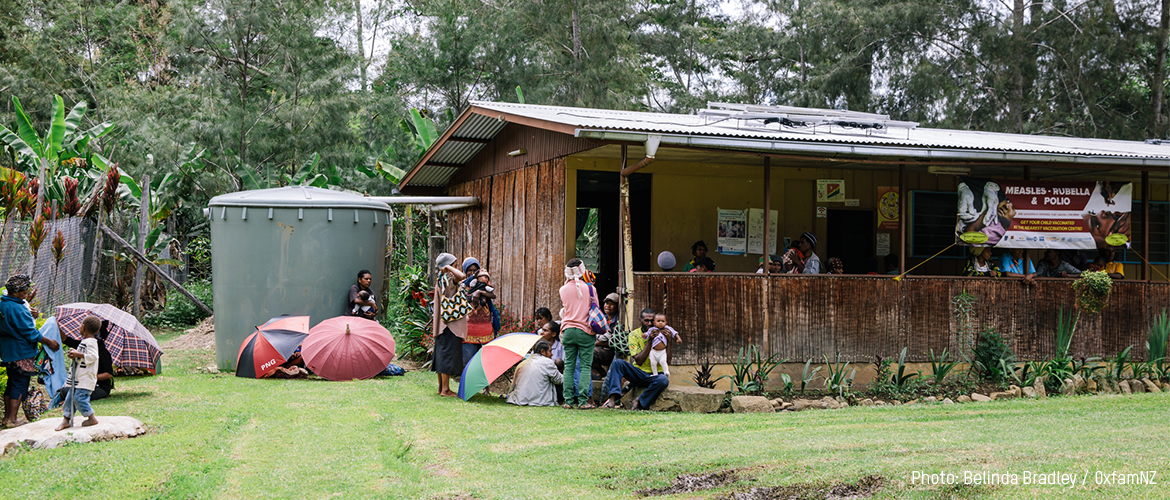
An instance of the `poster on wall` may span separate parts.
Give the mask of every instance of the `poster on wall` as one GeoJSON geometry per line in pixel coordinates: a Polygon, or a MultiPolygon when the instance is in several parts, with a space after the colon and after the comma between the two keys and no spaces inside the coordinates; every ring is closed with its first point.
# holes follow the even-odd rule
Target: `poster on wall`
{"type": "Polygon", "coordinates": [[[718,213],[718,225],[717,252],[724,255],[744,255],[746,251],[746,241],[747,225],[746,214],[744,210],[717,209],[718,213]]]}
{"type": "Polygon", "coordinates": [[[1132,183],[1123,182],[995,180],[961,176],[958,185],[958,212],[955,232],[958,244],[1010,248],[1040,248],[1089,250],[1101,247],[1126,245],[1131,236],[1132,183]]]}
{"type": "Polygon", "coordinates": [[[846,200],[845,189],[845,180],[833,180],[817,179],[817,202],[843,202],[846,200]]]}
{"type": "MultiPolygon", "coordinates": [[[[764,214],[763,209],[748,209],[748,228],[747,253],[752,254],[763,254],[764,224],[764,214]]],[[[768,254],[775,254],[778,225],[778,211],[771,209],[770,214],[769,229],[768,254]]]]}
{"type": "Polygon", "coordinates": [[[878,186],[878,230],[895,230],[899,229],[900,219],[900,198],[899,187],[895,186],[878,186]]]}

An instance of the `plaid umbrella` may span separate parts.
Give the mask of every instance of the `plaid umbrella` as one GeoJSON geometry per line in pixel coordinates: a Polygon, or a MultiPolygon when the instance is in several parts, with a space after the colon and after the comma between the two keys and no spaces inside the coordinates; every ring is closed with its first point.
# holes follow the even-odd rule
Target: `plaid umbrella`
{"type": "Polygon", "coordinates": [[[123,369],[140,368],[155,374],[160,358],[163,353],[153,336],[134,316],[109,304],[96,304],[80,302],[63,305],[56,308],[56,318],[62,337],[67,336],[74,339],[80,339],[81,324],[85,317],[93,315],[109,322],[109,334],[104,341],[115,365],[123,369]]]}

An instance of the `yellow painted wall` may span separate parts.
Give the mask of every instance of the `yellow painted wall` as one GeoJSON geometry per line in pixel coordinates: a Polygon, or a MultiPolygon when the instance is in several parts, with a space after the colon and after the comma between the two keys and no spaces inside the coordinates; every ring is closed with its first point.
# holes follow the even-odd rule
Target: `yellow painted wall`
{"type": "MultiPolygon", "coordinates": [[[[691,257],[691,245],[698,240],[706,241],[719,272],[755,272],[761,255],[729,256],[715,253],[717,242],[717,208],[734,209],[763,208],[763,165],[759,166],[704,164],[657,161],[640,171],[652,175],[652,257],[665,250],[673,252],[679,260],[678,272],[691,257]]],[[[782,247],[784,237],[796,239],[805,231],[813,231],[821,241],[816,252],[824,263],[831,256],[825,254],[828,229],[827,220],[815,218],[815,207],[819,205],[835,210],[868,210],[876,212],[877,187],[898,185],[897,170],[858,170],[823,168],[804,168],[773,162],[771,209],[777,211],[779,217],[777,247],[782,247]],[[842,203],[815,203],[816,179],[844,179],[846,186],[846,198],[859,200],[859,207],[847,207],[842,203]]],[[[616,159],[569,157],[566,163],[566,213],[574,213],[576,208],[576,176],[578,170],[618,171],[620,162],[616,159]]],[[[908,190],[954,192],[958,177],[923,173],[907,173],[908,190]]],[[[914,275],[960,275],[965,263],[962,259],[940,259],[929,260],[913,271],[914,275]]],[[[574,218],[566,217],[566,259],[573,257],[574,218]]],[[[1166,201],[1170,196],[1167,185],[1152,184],[1150,197],[1155,201],[1166,201]]],[[[925,261],[925,256],[914,257],[910,255],[911,234],[906,234],[908,269],[925,261]]],[[[1126,278],[1140,279],[1141,265],[1125,264],[1126,278]]],[[[891,252],[900,254],[899,231],[882,231],[891,234],[891,252]]],[[[1033,262],[1040,261],[1042,251],[1029,251],[1033,262]]],[[[1170,277],[1170,265],[1153,266],[1170,277]]],[[[1151,279],[1162,280],[1162,276],[1152,270],[1151,279]]],[[[903,194],[903,201],[909,204],[910,196],[903,194]]],[[[1140,183],[1135,183],[1135,191],[1140,192],[1140,183]]]]}

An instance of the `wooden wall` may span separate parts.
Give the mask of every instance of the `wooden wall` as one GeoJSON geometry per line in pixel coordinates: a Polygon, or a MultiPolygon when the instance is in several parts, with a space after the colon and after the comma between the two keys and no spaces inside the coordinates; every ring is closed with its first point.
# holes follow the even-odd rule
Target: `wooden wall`
{"type": "MultiPolygon", "coordinates": [[[[764,354],[777,353],[795,363],[840,354],[854,362],[873,362],[875,354],[897,356],[904,347],[909,347],[908,358],[917,362],[927,361],[930,348],[938,355],[945,347],[955,354],[962,344],[956,335],[951,298],[965,290],[976,296],[977,322],[994,326],[1009,342],[1020,360],[1039,359],[1053,355],[1057,307],[1071,308],[1074,299],[1069,280],[1041,280],[1031,288],[1016,280],[994,280],[983,278],[907,278],[898,283],[888,277],[828,276],[811,277],[746,275],[636,273],[634,305],[638,311],[647,306],[666,313],[669,321],[684,337],[684,343],[674,355],[676,363],[725,362],[748,344],[763,345],[764,307],[769,304],[767,323],[770,348],[764,354]]],[[[1133,344],[1131,356],[1144,360],[1146,336],[1152,320],[1170,302],[1170,283],[1115,282],[1109,306],[1098,316],[1082,317],[1070,349],[1076,356],[1111,356],[1133,344]]]]}
{"type": "Polygon", "coordinates": [[[517,124],[509,123],[451,178],[450,184],[454,185],[519,169],[555,158],[562,158],[568,155],[597,147],[598,143],[566,134],[517,124]],[[524,155],[508,156],[508,152],[515,151],[520,149],[527,151],[524,155]]]}
{"type": "Polygon", "coordinates": [[[480,199],[480,206],[449,212],[447,224],[447,251],[460,258],[476,257],[491,274],[493,285],[497,287],[497,306],[502,306],[516,316],[529,317],[537,307],[547,307],[555,313],[561,306],[557,292],[563,280],[564,233],[560,229],[565,225],[565,163],[562,157],[537,164],[452,186],[447,193],[452,196],[474,196],[480,199]]]}

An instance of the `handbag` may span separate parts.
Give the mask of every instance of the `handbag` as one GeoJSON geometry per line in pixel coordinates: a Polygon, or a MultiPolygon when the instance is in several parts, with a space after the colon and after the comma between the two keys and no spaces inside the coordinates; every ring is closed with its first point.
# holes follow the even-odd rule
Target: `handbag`
{"type": "Polygon", "coordinates": [[[441,296],[440,315],[441,320],[445,323],[454,321],[464,317],[472,310],[472,307],[464,294],[457,291],[452,297],[441,296]]]}
{"type": "Polygon", "coordinates": [[[38,386],[29,389],[25,397],[21,402],[21,406],[28,422],[33,422],[49,411],[49,399],[43,390],[38,386]]]}
{"type": "Polygon", "coordinates": [[[600,307],[597,303],[594,293],[594,287],[590,285],[589,288],[590,292],[591,302],[588,317],[590,327],[595,335],[607,333],[610,331],[608,324],[608,319],[600,307]]]}
{"type": "Polygon", "coordinates": [[[34,359],[34,364],[38,372],[39,376],[44,377],[54,375],[54,370],[52,360],[43,346],[39,346],[37,355],[34,359]]]}

